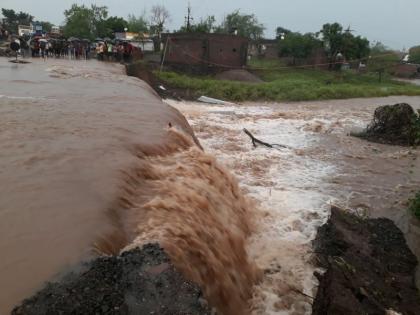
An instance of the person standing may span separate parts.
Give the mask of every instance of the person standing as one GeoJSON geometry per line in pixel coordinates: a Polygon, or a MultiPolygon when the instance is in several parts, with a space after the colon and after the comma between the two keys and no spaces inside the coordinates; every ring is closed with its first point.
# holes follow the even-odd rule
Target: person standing
{"type": "Polygon", "coordinates": [[[111,61],[113,60],[113,44],[110,42],[108,45],[107,50],[108,60],[111,61]]]}

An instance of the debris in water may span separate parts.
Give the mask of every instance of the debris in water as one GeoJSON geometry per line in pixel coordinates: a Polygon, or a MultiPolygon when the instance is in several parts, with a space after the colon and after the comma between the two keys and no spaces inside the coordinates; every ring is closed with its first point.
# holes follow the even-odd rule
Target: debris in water
{"type": "Polygon", "coordinates": [[[420,117],[409,104],[403,103],[398,104],[381,106],[375,110],[373,119],[364,132],[353,135],[375,142],[399,145],[415,145],[420,144],[420,117]]]}
{"type": "Polygon", "coordinates": [[[200,96],[202,97],[198,98],[198,101],[205,103],[213,104],[218,105],[233,105],[233,103],[224,101],[222,100],[217,99],[204,96],[200,96]]]}
{"type": "Polygon", "coordinates": [[[245,128],[242,130],[251,138],[254,148],[257,147],[257,143],[258,144],[271,148],[278,147],[285,148],[289,148],[289,147],[284,145],[278,144],[269,144],[258,139],[253,136],[252,133],[245,128]]]}

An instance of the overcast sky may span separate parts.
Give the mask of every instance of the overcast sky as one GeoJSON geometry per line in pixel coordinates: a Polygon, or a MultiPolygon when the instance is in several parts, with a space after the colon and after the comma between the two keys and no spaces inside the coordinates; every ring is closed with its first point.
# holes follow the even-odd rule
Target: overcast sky
{"type": "MultiPolygon", "coordinates": [[[[325,22],[339,22],[346,27],[350,25],[355,34],[366,36],[371,42],[380,41],[392,48],[399,49],[408,48],[414,45],[420,44],[420,0],[264,0],[190,0],[193,15],[196,20],[207,15],[215,15],[219,22],[227,14],[239,8],[243,13],[254,13],[266,28],[266,37],[273,37],[275,28],[280,25],[294,31],[309,32],[317,32],[325,22]]],[[[125,17],[129,14],[140,15],[144,9],[149,10],[152,5],[156,3],[163,4],[170,10],[172,18],[168,28],[172,30],[179,27],[184,21],[188,0],[158,0],[154,1],[136,0],[28,0],[0,0],[0,7],[29,12],[39,20],[46,20],[56,24],[62,24],[64,20],[63,11],[70,7],[72,3],[104,5],[108,6],[110,15],[116,15],[125,17]]]]}

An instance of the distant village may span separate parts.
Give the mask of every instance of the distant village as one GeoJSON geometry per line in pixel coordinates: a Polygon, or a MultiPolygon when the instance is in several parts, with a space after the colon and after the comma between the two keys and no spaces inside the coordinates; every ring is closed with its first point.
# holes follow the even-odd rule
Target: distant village
{"type": "Polygon", "coordinates": [[[127,47],[129,47],[130,60],[139,59],[160,63],[178,70],[192,72],[210,72],[222,69],[235,69],[244,68],[250,60],[274,60],[290,67],[314,67],[322,69],[337,70],[353,69],[364,72],[370,64],[379,72],[392,70],[396,75],[404,77],[418,77],[420,73],[420,47],[414,47],[405,52],[391,50],[378,42],[370,43],[366,38],[354,35],[354,31],[337,23],[323,25],[321,29],[312,33],[301,34],[282,27],[277,28],[275,38],[268,39],[264,37],[264,27],[253,14],[245,14],[238,10],[227,15],[218,26],[214,16],[209,16],[194,22],[190,6],[186,9],[185,24],[173,32],[168,31],[167,26],[170,14],[163,5],[153,5],[149,17],[146,12],[139,16],[130,15],[127,19],[115,16],[109,16],[108,8],[94,5],[90,7],[74,4],[64,12],[65,22],[60,27],[47,22],[37,21],[30,14],[3,8],[0,18],[0,41],[4,42],[0,50],[0,55],[12,54],[5,43],[16,40],[22,46],[19,51],[25,50],[34,57],[44,55],[41,51],[44,43],[53,50],[55,57],[71,55],[70,49],[75,50],[74,54],[86,58],[97,58],[101,60],[127,60],[119,55],[127,54],[127,47]]]}

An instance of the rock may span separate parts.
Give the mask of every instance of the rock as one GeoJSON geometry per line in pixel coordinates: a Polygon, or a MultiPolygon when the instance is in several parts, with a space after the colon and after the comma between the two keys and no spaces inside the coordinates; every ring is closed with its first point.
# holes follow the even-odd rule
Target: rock
{"type": "Polygon", "coordinates": [[[331,217],[325,225],[319,228],[317,237],[314,243],[319,265],[327,271],[322,275],[317,275],[320,283],[317,295],[313,305],[313,315],[336,315],[382,314],[391,309],[406,315],[412,315],[419,314],[420,306],[420,297],[419,292],[415,285],[415,272],[418,261],[408,247],[402,233],[390,219],[362,219],[354,215],[333,207],[331,217]]]}
{"type": "Polygon", "coordinates": [[[211,314],[203,300],[200,289],[194,284],[184,279],[182,275],[176,271],[163,250],[156,244],[149,244],[140,249],[139,248],[126,252],[119,256],[98,258],[89,264],[87,271],[80,274],[69,275],[61,282],[49,284],[43,289],[32,297],[26,300],[12,311],[13,315],[75,314],[155,314],[164,315],[211,314]]]}

